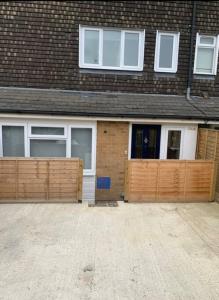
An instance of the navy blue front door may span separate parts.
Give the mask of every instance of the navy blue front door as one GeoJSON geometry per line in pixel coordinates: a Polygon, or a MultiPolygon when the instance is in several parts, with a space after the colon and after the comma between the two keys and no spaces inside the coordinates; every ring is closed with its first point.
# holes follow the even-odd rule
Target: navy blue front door
{"type": "Polygon", "coordinates": [[[149,125],[137,124],[133,124],[132,127],[132,143],[131,154],[131,158],[137,158],[142,159],[140,158],[151,159],[159,159],[160,145],[160,138],[161,126],[159,125],[149,125]]]}

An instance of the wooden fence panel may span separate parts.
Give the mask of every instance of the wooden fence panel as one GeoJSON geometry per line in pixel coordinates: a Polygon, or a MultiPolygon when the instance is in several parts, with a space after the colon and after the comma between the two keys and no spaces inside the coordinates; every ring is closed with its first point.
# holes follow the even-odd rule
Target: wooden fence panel
{"type": "Polygon", "coordinates": [[[216,174],[215,187],[215,200],[219,201],[219,131],[217,130],[210,129],[204,128],[200,128],[198,132],[197,156],[198,159],[213,160],[215,161],[216,170],[217,176],[216,174]]]}
{"type": "Polygon", "coordinates": [[[169,201],[170,199],[174,200],[174,198],[177,202],[183,200],[185,196],[185,191],[184,187],[185,183],[185,163],[181,163],[180,161],[172,161],[170,160],[165,163],[159,163],[159,168],[157,182],[158,180],[158,190],[157,199],[160,201],[169,201]]]}
{"type": "Polygon", "coordinates": [[[207,161],[199,160],[195,161],[173,160],[129,160],[127,164],[125,186],[125,200],[131,202],[203,202],[212,201],[214,196],[215,166],[214,161],[207,161]]]}
{"type": "Polygon", "coordinates": [[[56,158],[52,159],[36,158],[0,158],[0,202],[74,202],[78,202],[81,198],[83,170],[83,164],[81,160],[77,159],[64,159],[56,158]]]}

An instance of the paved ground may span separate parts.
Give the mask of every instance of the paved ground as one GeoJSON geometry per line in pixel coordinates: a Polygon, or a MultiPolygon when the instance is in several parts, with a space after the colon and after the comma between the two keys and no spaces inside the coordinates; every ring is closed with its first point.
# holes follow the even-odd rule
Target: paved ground
{"type": "Polygon", "coordinates": [[[113,300],[170,299],[196,299],[200,300],[219,299],[219,204],[121,204],[118,208],[98,207],[89,208],[85,205],[57,204],[36,204],[0,205],[0,299],[20,300],[71,299],[113,300]]]}

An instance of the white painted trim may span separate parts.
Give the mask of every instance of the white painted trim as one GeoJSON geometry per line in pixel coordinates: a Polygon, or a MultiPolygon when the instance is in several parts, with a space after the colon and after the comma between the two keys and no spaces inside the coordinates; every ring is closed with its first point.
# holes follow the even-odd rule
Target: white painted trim
{"type": "Polygon", "coordinates": [[[55,115],[55,116],[40,114],[28,114],[4,113],[0,113],[0,120],[3,119],[21,119],[28,120],[26,119],[33,120],[45,120],[49,121],[54,122],[54,118],[56,121],[71,122],[73,121],[82,122],[107,121],[128,122],[138,123],[163,124],[167,123],[178,124],[209,124],[207,123],[217,124],[217,122],[213,122],[202,120],[193,120],[177,119],[145,118],[131,118],[123,117],[125,118],[119,117],[91,117],[75,116],[71,116],[55,115]]]}
{"type": "Polygon", "coordinates": [[[139,71],[143,71],[144,59],[144,46],[145,34],[145,30],[129,30],[113,28],[96,27],[92,27],[79,25],[79,67],[82,68],[100,69],[115,70],[139,71]],[[109,66],[103,66],[102,60],[103,54],[103,31],[105,30],[110,30],[119,31],[121,32],[120,51],[120,65],[119,67],[109,66]],[[98,64],[88,64],[84,62],[84,46],[85,30],[95,30],[99,32],[99,60],[98,64]],[[124,54],[125,34],[126,32],[131,33],[135,33],[139,35],[139,43],[138,62],[138,66],[128,66],[124,65],[124,54]]]}
{"type": "Polygon", "coordinates": [[[215,36],[204,35],[197,33],[196,36],[196,44],[195,51],[194,68],[193,72],[194,74],[209,75],[216,75],[217,73],[218,58],[219,44],[219,35],[215,36]],[[213,63],[212,72],[203,72],[197,71],[197,60],[198,50],[199,48],[212,49],[214,49],[213,59],[213,63]],[[214,39],[214,43],[212,45],[200,43],[200,39],[202,36],[205,37],[209,37],[214,39]]]}
{"type": "Polygon", "coordinates": [[[185,129],[187,128],[180,126],[173,126],[169,125],[171,126],[162,126],[161,129],[161,135],[160,152],[160,159],[167,159],[167,154],[168,136],[168,132],[173,130],[180,131],[181,131],[180,151],[180,154],[179,159],[183,159],[183,155],[184,143],[185,129]]]}
{"type": "Polygon", "coordinates": [[[154,55],[154,71],[157,72],[161,72],[176,73],[178,68],[178,60],[179,44],[180,34],[179,32],[175,33],[171,32],[168,33],[168,32],[157,31],[156,36],[155,57],[154,55]],[[170,68],[163,68],[159,67],[160,53],[160,44],[161,36],[163,36],[164,35],[173,36],[173,46],[172,63],[172,67],[170,68]]]}
{"type": "Polygon", "coordinates": [[[132,140],[132,127],[133,123],[130,122],[129,125],[129,134],[128,149],[128,159],[131,159],[131,154],[132,140]]]}

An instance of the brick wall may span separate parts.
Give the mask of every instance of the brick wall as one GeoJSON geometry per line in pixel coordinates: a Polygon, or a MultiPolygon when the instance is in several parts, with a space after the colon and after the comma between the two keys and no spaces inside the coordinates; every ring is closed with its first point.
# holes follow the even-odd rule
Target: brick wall
{"type": "Polygon", "coordinates": [[[111,178],[111,190],[96,190],[96,200],[120,200],[120,195],[124,190],[125,163],[128,158],[128,146],[129,128],[129,124],[124,122],[97,122],[97,157],[96,170],[97,176],[103,177],[108,176],[111,178]]]}
{"type": "MultiPolygon", "coordinates": [[[[46,88],[54,88],[97,91],[113,91],[143,93],[185,94],[187,81],[190,27],[192,8],[192,1],[8,1],[0,3],[0,86],[12,86],[46,88]],[[135,73],[96,71],[81,71],[78,66],[79,24],[85,25],[137,29],[145,29],[145,48],[144,71],[135,73]],[[180,31],[180,42],[178,70],[177,74],[159,74],[154,72],[154,59],[156,30],[173,31],[180,31]]],[[[198,1],[197,14],[197,31],[203,34],[219,34],[219,6],[218,1],[198,1]]],[[[199,76],[193,78],[193,94],[199,95],[204,91],[208,91],[210,95],[219,96],[219,76],[208,78],[199,76]]]]}

